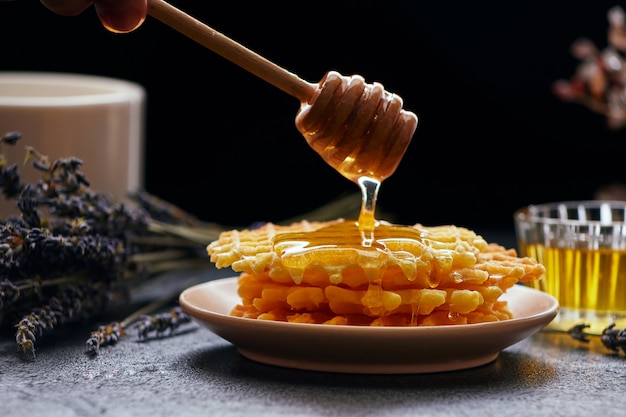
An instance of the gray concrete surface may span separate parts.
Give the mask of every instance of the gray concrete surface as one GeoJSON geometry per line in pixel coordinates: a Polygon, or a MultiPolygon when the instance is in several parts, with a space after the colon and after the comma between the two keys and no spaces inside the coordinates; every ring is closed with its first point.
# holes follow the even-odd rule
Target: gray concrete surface
{"type": "MultiPolygon", "coordinates": [[[[180,328],[177,335],[143,342],[131,333],[114,346],[104,347],[95,358],[85,354],[85,341],[92,327],[72,326],[38,344],[37,357],[33,362],[22,360],[11,335],[2,335],[0,342],[0,416],[57,417],[223,416],[227,417],[326,416],[481,416],[577,416],[600,415],[610,417],[624,415],[622,398],[626,389],[626,357],[610,354],[597,340],[589,345],[577,342],[566,335],[540,333],[503,351],[494,362],[474,369],[441,373],[405,375],[354,375],[295,370],[256,363],[241,356],[234,346],[194,322],[180,328]]],[[[463,350],[463,340],[458,340],[458,349],[463,350]]]]}

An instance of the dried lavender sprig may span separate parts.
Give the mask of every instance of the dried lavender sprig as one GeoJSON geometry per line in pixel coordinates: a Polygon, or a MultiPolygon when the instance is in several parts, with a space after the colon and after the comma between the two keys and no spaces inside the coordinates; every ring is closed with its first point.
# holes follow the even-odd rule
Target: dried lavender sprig
{"type": "Polygon", "coordinates": [[[601,341],[604,346],[611,350],[615,352],[620,352],[626,354],[626,329],[614,329],[615,324],[613,323],[604,329],[601,335],[601,341]]]}
{"type": "Polygon", "coordinates": [[[568,334],[573,338],[580,341],[587,343],[590,341],[589,335],[592,335],[584,330],[590,328],[590,324],[583,323],[572,326],[568,331],[568,334]]]}
{"type": "Polygon", "coordinates": [[[160,337],[167,332],[171,337],[180,326],[191,322],[191,317],[186,314],[182,308],[177,306],[168,312],[151,315],[143,315],[140,319],[138,325],[138,335],[139,339],[144,341],[149,339],[150,334],[153,333],[156,337],[160,337]]]}
{"type": "Polygon", "coordinates": [[[156,331],[158,336],[166,330],[170,330],[171,336],[179,326],[190,322],[191,318],[179,307],[175,307],[167,313],[155,314],[148,314],[170,303],[176,296],[171,296],[158,299],[136,311],[122,321],[99,326],[98,330],[92,332],[86,343],[86,353],[92,355],[98,354],[100,347],[113,345],[117,343],[121,337],[126,336],[126,329],[136,323],[138,330],[139,339],[144,341],[148,339],[150,331],[156,331]]]}
{"type": "Polygon", "coordinates": [[[119,339],[126,335],[126,331],[120,323],[116,322],[113,322],[108,324],[99,326],[97,330],[92,332],[89,338],[86,342],[86,352],[89,354],[95,354],[99,353],[99,349],[101,346],[114,345],[119,341],[119,339]]]}
{"type": "Polygon", "coordinates": [[[35,360],[35,343],[37,338],[50,333],[58,326],[86,317],[91,317],[97,312],[103,312],[108,298],[108,292],[93,286],[83,285],[79,286],[68,286],[59,291],[57,295],[49,299],[48,304],[36,309],[23,317],[17,324],[16,341],[18,345],[18,350],[22,352],[25,358],[31,360],[35,360]]]}
{"type": "Polygon", "coordinates": [[[591,327],[588,323],[581,323],[573,326],[566,330],[554,329],[544,329],[545,332],[566,333],[574,339],[584,343],[589,343],[592,337],[599,337],[603,346],[612,352],[619,353],[626,355],[626,329],[615,329],[616,324],[612,323],[608,326],[600,333],[587,332],[589,331],[585,330],[591,327]]]}
{"type": "Polygon", "coordinates": [[[41,275],[43,279],[70,272],[74,270],[112,271],[103,278],[110,279],[116,279],[117,271],[113,267],[124,262],[124,254],[117,249],[123,243],[120,238],[98,235],[61,235],[52,233],[48,228],[29,227],[18,221],[11,221],[0,226],[0,274],[13,280],[31,277],[35,275],[41,275]]]}

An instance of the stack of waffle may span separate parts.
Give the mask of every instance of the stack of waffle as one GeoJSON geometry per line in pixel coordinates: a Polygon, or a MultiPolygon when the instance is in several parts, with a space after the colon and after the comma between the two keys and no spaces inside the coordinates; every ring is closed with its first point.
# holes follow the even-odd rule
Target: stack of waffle
{"type": "MultiPolygon", "coordinates": [[[[329,240],[335,232],[339,241],[351,223],[338,220],[326,222],[299,222],[284,226],[268,223],[259,228],[225,231],[206,248],[217,269],[229,267],[239,273],[238,292],[242,302],[230,312],[234,316],[258,319],[306,323],[344,325],[401,326],[465,324],[505,320],[513,317],[506,301],[499,299],[514,284],[539,279],[546,269],[532,258],[520,258],[515,251],[486,241],[471,230],[455,226],[426,227],[421,225],[399,228],[405,237],[384,239],[384,245],[376,248],[347,247],[343,245],[321,245],[317,248],[296,250],[284,236],[312,237],[322,234],[329,240]]],[[[390,231],[396,230],[394,225],[386,225],[390,231]]]]}

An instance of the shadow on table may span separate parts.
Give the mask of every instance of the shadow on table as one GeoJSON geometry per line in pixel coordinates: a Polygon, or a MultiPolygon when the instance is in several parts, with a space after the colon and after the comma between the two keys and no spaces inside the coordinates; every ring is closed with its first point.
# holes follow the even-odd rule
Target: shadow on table
{"type": "Polygon", "coordinates": [[[320,372],[287,368],[255,362],[241,355],[234,346],[229,344],[219,346],[193,354],[187,358],[189,368],[208,378],[214,378],[218,375],[245,383],[250,383],[270,389],[278,389],[299,385],[313,389],[352,388],[356,390],[364,390],[375,389],[379,392],[389,390],[398,393],[399,391],[414,392],[416,388],[425,388],[431,391],[448,392],[452,389],[467,389],[493,392],[524,388],[536,388],[548,383],[555,377],[556,371],[542,361],[530,355],[518,352],[503,351],[496,360],[488,364],[470,369],[435,373],[413,374],[359,374],[320,372]]]}

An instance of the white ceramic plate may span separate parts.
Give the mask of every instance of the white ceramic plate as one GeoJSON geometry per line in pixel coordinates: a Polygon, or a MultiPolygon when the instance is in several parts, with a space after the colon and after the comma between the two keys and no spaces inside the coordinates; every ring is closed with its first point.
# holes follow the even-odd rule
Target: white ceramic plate
{"type": "Polygon", "coordinates": [[[555,298],[543,292],[519,285],[514,286],[503,295],[515,317],[511,320],[465,325],[409,327],[373,327],[324,325],[267,321],[229,316],[231,309],[241,301],[237,293],[237,276],[208,282],[190,287],[182,292],[179,298],[180,305],[192,318],[235,346],[244,357],[267,364],[308,370],[349,373],[393,374],[439,372],[470,368],[486,364],[496,359],[500,351],[538,332],[556,316],[559,304],[555,298]]]}

